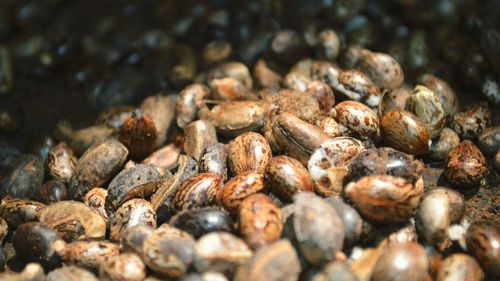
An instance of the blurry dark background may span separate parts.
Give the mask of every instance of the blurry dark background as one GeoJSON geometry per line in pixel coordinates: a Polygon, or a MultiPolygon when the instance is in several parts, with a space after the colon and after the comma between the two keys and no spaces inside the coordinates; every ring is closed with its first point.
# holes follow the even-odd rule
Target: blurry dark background
{"type": "Polygon", "coordinates": [[[403,65],[407,83],[412,83],[414,75],[425,72],[433,73],[449,82],[465,104],[480,98],[481,86],[486,76],[498,82],[500,75],[500,1],[446,0],[427,1],[409,0],[376,1],[364,0],[288,0],[234,1],[230,0],[180,1],[88,1],[56,0],[36,1],[0,0],[0,121],[11,124],[1,128],[0,140],[14,143],[22,149],[28,151],[45,136],[52,134],[55,124],[62,119],[67,119],[76,128],[92,125],[99,111],[114,105],[139,103],[144,97],[160,91],[173,95],[194,79],[195,74],[207,68],[199,59],[204,47],[214,39],[231,43],[232,51],[228,59],[242,61],[251,68],[257,58],[267,56],[285,71],[297,60],[314,54],[306,47],[294,57],[276,59],[268,52],[277,30],[294,30],[295,44],[307,46],[308,35],[330,27],[341,35],[342,49],[351,44],[358,44],[371,49],[390,53],[403,65]]]}

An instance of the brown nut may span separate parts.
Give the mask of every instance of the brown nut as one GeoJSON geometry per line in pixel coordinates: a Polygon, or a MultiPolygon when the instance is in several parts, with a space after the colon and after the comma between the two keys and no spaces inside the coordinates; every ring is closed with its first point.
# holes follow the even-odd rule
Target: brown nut
{"type": "Polygon", "coordinates": [[[475,259],[465,254],[458,253],[449,256],[442,262],[436,277],[436,281],[448,281],[461,280],[480,281],[484,279],[484,274],[481,268],[475,259]]]}
{"type": "Polygon", "coordinates": [[[135,110],[129,119],[124,122],[120,129],[120,140],[128,149],[132,158],[142,158],[154,151],[158,133],[157,129],[153,120],[149,115],[137,110],[135,110]]]}
{"type": "Polygon", "coordinates": [[[91,270],[98,269],[101,264],[105,261],[114,256],[119,255],[119,245],[112,243],[108,242],[86,241],[75,241],[68,244],[62,249],[58,250],[61,260],[66,264],[71,264],[80,266],[91,270]]]}
{"type": "Polygon", "coordinates": [[[410,97],[412,93],[412,89],[403,86],[403,87],[398,88],[391,91],[386,91],[383,95],[379,104],[378,111],[379,116],[383,116],[387,112],[395,110],[404,110],[406,107],[406,100],[410,97]]]}
{"type": "Polygon", "coordinates": [[[285,89],[280,91],[275,95],[273,97],[273,104],[278,108],[280,112],[286,112],[294,115],[302,120],[312,123],[316,118],[320,111],[320,107],[317,99],[311,95],[306,94],[298,91],[285,89]]]}
{"type": "Polygon", "coordinates": [[[323,112],[329,112],[331,108],[335,105],[335,96],[332,90],[326,83],[317,80],[313,80],[307,85],[307,89],[306,94],[314,97],[318,101],[320,110],[323,112]]]}
{"type": "Polygon", "coordinates": [[[163,147],[155,151],[142,161],[141,164],[150,165],[166,169],[170,169],[174,167],[178,159],[181,152],[181,146],[174,142],[163,147]]]}
{"type": "Polygon", "coordinates": [[[134,226],[139,225],[146,225],[155,228],[157,224],[156,219],[156,213],[153,209],[152,205],[147,201],[143,199],[133,199],[126,202],[121,206],[116,211],[113,217],[110,222],[110,241],[119,241],[123,232],[127,229],[134,226]]]}
{"type": "Polygon", "coordinates": [[[218,100],[225,101],[229,101],[246,100],[249,96],[249,89],[247,89],[243,82],[234,78],[230,77],[225,77],[223,78],[210,80],[208,83],[213,91],[213,97],[218,100]]]}
{"type": "Polygon", "coordinates": [[[146,275],[146,269],[144,264],[140,257],[134,254],[127,253],[116,256],[111,257],[107,260],[102,263],[99,268],[99,276],[101,280],[112,281],[124,281],[128,280],[133,281],[141,281],[145,279],[146,275]]]}
{"type": "Polygon", "coordinates": [[[444,174],[450,182],[458,187],[473,187],[479,184],[482,179],[484,178],[487,173],[487,168],[486,161],[480,150],[470,140],[465,140],[450,152],[448,162],[444,172],[444,174]]]}
{"type": "Polygon", "coordinates": [[[48,171],[53,178],[59,180],[63,182],[69,182],[72,176],[75,171],[77,159],[72,149],[66,145],[66,143],[62,142],[57,145],[51,148],[48,154],[47,161],[47,165],[48,171]]]}
{"type": "Polygon", "coordinates": [[[96,125],[84,128],[77,130],[73,130],[71,124],[67,121],[64,120],[57,123],[54,135],[58,140],[66,142],[71,148],[75,151],[76,155],[81,155],[89,148],[97,143],[102,142],[111,137],[117,130],[104,125],[96,125]]]}
{"type": "Polygon", "coordinates": [[[0,181],[0,195],[2,198],[8,196],[15,198],[37,199],[38,196],[43,183],[44,175],[44,166],[41,160],[37,157],[33,155],[22,155],[10,163],[5,171],[2,171],[3,176],[0,181]]]}
{"type": "Polygon", "coordinates": [[[414,114],[403,110],[397,110],[388,112],[381,117],[380,128],[384,143],[398,150],[411,154],[426,154],[429,150],[430,138],[429,131],[426,125],[419,120],[414,114]]]}
{"type": "Polygon", "coordinates": [[[197,161],[199,161],[205,149],[214,145],[217,144],[217,137],[216,133],[215,128],[211,122],[204,120],[198,120],[189,124],[184,127],[185,138],[184,145],[184,150],[187,155],[190,156],[197,161]]]}
{"type": "Polygon", "coordinates": [[[120,242],[120,252],[125,253],[130,252],[138,255],[143,258],[143,245],[145,238],[152,233],[154,229],[147,225],[143,224],[140,224],[127,228],[121,233],[120,242]]]}
{"type": "Polygon", "coordinates": [[[361,102],[367,105],[372,108],[378,106],[382,97],[382,92],[379,87],[377,87],[367,75],[362,72],[355,70],[346,70],[341,72],[338,78],[338,83],[333,88],[336,94],[338,93],[348,99],[355,101],[361,102]]]}
{"type": "Polygon", "coordinates": [[[334,109],[331,113],[341,126],[341,131],[355,137],[369,138],[377,142],[380,138],[379,121],[377,115],[368,107],[360,102],[352,101],[345,101],[336,105],[334,109]]]}
{"type": "Polygon", "coordinates": [[[254,66],[253,73],[257,83],[263,88],[270,89],[272,91],[276,91],[280,89],[280,84],[283,79],[281,75],[272,69],[269,66],[264,59],[258,59],[254,66]]]}
{"type": "Polygon", "coordinates": [[[165,142],[167,135],[167,133],[174,117],[174,109],[175,105],[172,96],[166,96],[158,94],[154,96],[150,96],[145,99],[140,106],[140,110],[151,117],[155,125],[157,132],[157,136],[154,147],[157,148],[161,146],[165,142]]]}
{"type": "Polygon", "coordinates": [[[445,113],[448,120],[455,115],[455,114],[459,109],[459,101],[452,87],[445,81],[431,74],[424,74],[419,80],[420,83],[434,92],[440,100],[445,113]]]}
{"type": "Polygon", "coordinates": [[[36,201],[29,200],[23,199],[15,199],[3,198],[0,204],[0,215],[8,224],[11,228],[15,229],[19,225],[26,222],[33,221],[37,219],[41,210],[45,209],[45,205],[36,201]]]}
{"type": "Polygon", "coordinates": [[[474,139],[485,129],[490,125],[491,121],[491,110],[488,104],[485,101],[469,106],[463,110],[456,113],[453,117],[452,122],[450,126],[462,139],[474,139]]]}
{"type": "Polygon", "coordinates": [[[272,200],[269,196],[259,193],[248,196],[242,201],[239,208],[239,229],[246,242],[254,249],[262,247],[272,242],[279,240],[283,229],[283,223],[280,209],[272,200]]]}
{"type": "Polygon", "coordinates": [[[500,226],[498,222],[488,221],[478,221],[471,224],[467,230],[465,237],[466,240],[467,250],[479,263],[484,270],[496,278],[500,277],[500,226]]]}
{"type": "Polygon", "coordinates": [[[266,168],[266,180],[270,187],[270,191],[277,195],[282,200],[285,202],[291,202],[294,195],[300,192],[314,192],[314,184],[306,168],[297,160],[288,156],[281,155],[271,158],[266,168]]]}
{"type": "Polygon", "coordinates": [[[363,221],[356,209],[344,202],[341,198],[335,197],[329,197],[324,200],[333,207],[337,212],[340,216],[343,222],[344,230],[344,246],[349,246],[354,244],[358,240],[361,235],[362,229],[362,225],[363,221]]]}
{"type": "Polygon", "coordinates": [[[413,211],[417,208],[423,191],[423,180],[419,181],[414,185],[402,178],[392,176],[380,175],[366,176],[355,182],[349,183],[344,189],[344,195],[353,202],[356,208],[364,218],[374,223],[391,223],[395,224],[405,222],[413,215],[413,211]]]}
{"type": "Polygon", "coordinates": [[[406,104],[406,110],[413,113],[426,125],[429,130],[429,135],[431,139],[433,139],[439,136],[444,126],[446,117],[444,109],[437,95],[431,90],[421,85],[417,85],[413,91],[412,95],[407,99],[406,104]]]}
{"type": "Polygon", "coordinates": [[[222,204],[229,212],[234,213],[238,210],[239,206],[244,199],[249,196],[253,194],[263,190],[265,187],[264,179],[264,175],[262,174],[250,171],[251,172],[242,173],[234,177],[225,184],[222,189],[219,195],[219,200],[222,204]]]}
{"type": "Polygon", "coordinates": [[[188,124],[195,120],[198,110],[203,106],[204,102],[203,100],[210,96],[210,92],[209,88],[201,84],[191,84],[182,90],[179,95],[176,102],[175,112],[177,124],[180,128],[184,128],[188,124]]]}
{"type": "Polygon", "coordinates": [[[229,167],[234,175],[238,175],[245,172],[254,171],[260,173],[264,173],[266,165],[272,157],[271,149],[266,139],[260,134],[253,132],[249,132],[240,135],[230,142],[228,149],[228,161],[229,167]]]}
{"type": "Polygon", "coordinates": [[[204,151],[200,161],[200,172],[205,173],[213,173],[218,174],[221,178],[224,183],[228,179],[228,166],[227,162],[228,154],[228,149],[227,145],[221,143],[217,143],[209,147],[204,151]]]}
{"type": "Polygon", "coordinates": [[[178,188],[173,195],[172,202],[173,208],[178,211],[186,209],[190,209],[200,207],[209,206],[215,203],[217,195],[220,191],[222,187],[222,181],[219,175],[212,173],[200,173],[202,174],[195,175],[185,180],[178,188]]]}
{"type": "Polygon", "coordinates": [[[460,138],[452,129],[444,127],[441,133],[438,138],[433,140],[430,149],[429,156],[434,159],[443,161],[447,160],[449,152],[460,144],[460,138]]]}
{"type": "Polygon", "coordinates": [[[46,281],[59,281],[63,280],[72,281],[98,281],[98,278],[91,272],[87,270],[80,267],[71,265],[72,266],[66,266],[58,268],[48,273],[46,277],[46,281]]]}
{"type": "Polygon", "coordinates": [[[425,251],[423,247],[416,243],[409,242],[407,243],[397,243],[390,246],[383,252],[376,263],[370,280],[377,281],[393,280],[410,281],[418,281],[425,280],[426,275],[428,274],[429,262],[425,251]]]}
{"type": "Polygon", "coordinates": [[[339,137],[341,134],[341,130],[340,126],[337,121],[333,118],[328,116],[324,116],[317,120],[315,124],[320,128],[322,129],[324,133],[328,135],[331,138],[339,137]]]}
{"type": "Polygon", "coordinates": [[[381,88],[384,88],[390,90],[395,89],[399,87],[403,84],[404,80],[404,76],[403,69],[395,59],[388,55],[383,53],[372,52],[365,49],[361,51],[361,57],[358,65],[361,71],[368,75],[375,84],[381,88]]]}
{"type": "Polygon", "coordinates": [[[108,190],[101,188],[93,188],[86,194],[83,200],[84,204],[86,205],[97,213],[104,217],[107,222],[109,218],[105,207],[106,198],[108,194],[108,190]]]}

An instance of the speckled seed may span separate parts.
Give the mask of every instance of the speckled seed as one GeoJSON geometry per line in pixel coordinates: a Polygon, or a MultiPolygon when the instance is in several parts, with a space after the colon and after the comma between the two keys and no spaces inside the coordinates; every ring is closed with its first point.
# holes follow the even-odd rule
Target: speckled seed
{"type": "Polygon", "coordinates": [[[491,119],[491,111],[489,105],[485,102],[480,102],[473,105],[468,106],[463,110],[456,113],[453,117],[452,122],[450,126],[461,138],[471,139],[475,139],[482,131],[490,125],[491,119]]]}
{"type": "Polygon", "coordinates": [[[287,113],[282,113],[277,116],[272,126],[272,133],[278,147],[288,155],[300,161],[303,165],[307,165],[307,161],[314,150],[318,148],[323,142],[329,139],[329,136],[323,132],[320,128],[301,120],[295,116],[287,113]]]}
{"type": "Polygon", "coordinates": [[[403,87],[398,88],[391,91],[386,91],[383,95],[379,104],[378,111],[379,116],[383,116],[386,113],[393,110],[404,110],[406,106],[406,101],[412,93],[412,89],[403,86],[403,87]]]}
{"type": "Polygon", "coordinates": [[[380,137],[379,122],[377,115],[368,107],[360,102],[352,101],[345,101],[336,105],[331,115],[337,120],[340,125],[344,126],[344,130],[341,127],[341,132],[344,131],[348,134],[357,137],[363,137],[370,138],[376,142],[380,137]]]}
{"type": "Polygon", "coordinates": [[[244,172],[255,171],[255,172],[264,173],[267,164],[272,156],[271,149],[266,139],[260,134],[252,132],[248,132],[237,137],[229,143],[228,154],[228,162],[231,170],[234,175],[238,175],[244,172]]]}
{"type": "Polygon", "coordinates": [[[500,126],[494,126],[496,127],[491,127],[484,130],[480,135],[478,139],[478,144],[484,154],[489,155],[495,155],[496,153],[500,148],[500,126]]]}
{"type": "Polygon", "coordinates": [[[194,260],[196,254],[195,251],[195,242],[190,235],[173,227],[164,225],[153,231],[153,233],[146,237],[143,246],[144,263],[153,271],[162,275],[173,278],[177,278],[184,275],[194,260]]]}
{"type": "Polygon", "coordinates": [[[328,116],[320,117],[320,119],[317,119],[316,123],[316,127],[317,126],[322,129],[324,133],[328,135],[331,138],[339,137],[341,135],[340,126],[334,118],[328,116]]]}
{"type": "Polygon", "coordinates": [[[196,253],[195,268],[200,272],[204,272],[213,271],[222,273],[228,276],[232,276],[237,267],[246,262],[252,255],[252,251],[244,241],[230,233],[226,232],[214,232],[202,236],[196,243],[196,253]]]}
{"type": "Polygon", "coordinates": [[[361,71],[368,75],[375,84],[381,88],[384,88],[390,90],[395,89],[399,87],[403,84],[404,80],[404,74],[402,69],[398,62],[393,58],[387,54],[381,53],[372,52],[365,49],[361,51],[361,57],[359,63],[359,67],[361,71]]]}
{"type": "Polygon", "coordinates": [[[354,244],[359,238],[361,234],[362,230],[362,225],[363,221],[356,209],[344,202],[341,198],[329,197],[324,200],[333,207],[337,212],[340,216],[343,222],[344,228],[344,246],[349,246],[354,244]]]}
{"type": "Polygon", "coordinates": [[[424,281],[428,273],[429,263],[426,253],[423,247],[416,243],[409,243],[399,243],[389,246],[382,254],[379,258],[376,264],[371,277],[371,281],[385,281],[389,280],[398,281],[424,281]]]}
{"type": "Polygon", "coordinates": [[[216,207],[203,207],[205,208],[183,210],[175,215],[169,222],[169,224],[191,234],[194,238],[198,238],[210,232],[223,231],[232,232],[233,228],[233,219],[224,211],[216,207]]]}
{"type": "Polygon", "coordinates": [[[200,172],[205,173],[213,173],[218,174],[221,178],[224,183],[227,180],[228,176],[227,160],[228,156],[228,149],[227,145],[220,143],[215,144],[209,147],[204,151],[200,161],[200,172]]]}
{"type": "Polygon", "coordinates": [[[46,277],[46,281],[59,281],[63,280],[68,281],[98,281],[98,278],[91,272],[85,269],[81,268],[77,266],[63,266],[65,267],[58,268],[48,273],[46,277]]]}
{"type": "Polygon", "coordinates": [[[459,280],[476,281],[480,281],[484,279],[484,274],[481,268],[475,259],[470,256],[463,254],[458,253],[450,256],[443,260],[436,277],[436,281],[452,281],[459,280]]]}
{"type": "Polygon", "coordinates": [[[333,87],[335,93],[343,96],[348,99],[361,102],[373,108],[378,106],[382,97],[382,92],[379,87],[376,86],[369,77],[362,72],[355,70],[346,70],[341,72],[338,78],[338,84],[333,87]]]}
{"type": "Polygon", "coordinates": [[[300,192],[313,192],[314,188],[314,184],[306,168],[297,160],[287,156],[282,155],[280,156],[273,157],[266,167],[266,181],[267,181],[271,191],[275,194],[282,200],[286,202],[291,202],[294,195],[300,192]]]}
{"type": "Polygon", "coordinates": [[[335,96],[332,90],[326,83],[316,80],[314,80],[307,85],[307,89],[306,94],[315,97],[319,104],[320,111],[327,112],[335,105],[335,96]]]}
{"type": "Polygon", "coordinates": [[[294,210],[287,220],[284,232],[284,236],[289,238],[297,243],[298,250],[308,263],[312,265],[320,265],[326,262],[334,259],[336,252],[341,250],[343,246],[344,236],[343,222],[336,210],[321,198],[311,193],[298,193],[294,199],[294,210]]]}
{"type": "Polygon", "coordinates": [[[434,92],[437,96],[441,102],[441,103],[446,115],[446,118],[449,119],[459,110],[459,101],[452,87],[445,81],[431,74],[424,74],[419,80],[420,83],[434,92]]]}
{"type": "Polygon", "coordinates": [[[264,175],[259,173],[253,172],[247,172],[238,175],[234,177],[223,186],[222,192],[217,196],[220,196],[219,201],[221,202],[225,209],[234,214],[238,209],[241,202],[247,197],[252,194],[262,191],[265,187],[264,179],[264,175]]]}
{"type": "Polygon", "coordinates": [[[204,120],[198,120],[189,124],[184,127],[185,138],[184,145],[184,150],[187,155],[190,156],[197,161],[199,161],[205,149],[216,144],[217,142],[217,137],[216,133],[215,128],[211,122],[204,120]]]}
{"type": "Polygon", "coordinates": [[[384,143],[398,150],[411,154],[426,154],[429,150],[430,138],[429,131],[426,125],[419,120],[415,115],[407,111],[401,110],[395,110],[387,113],[382,116],[380,126],[382,136],[384,143]]]}
{"type": "Polygon", "coordinates": [[[64,248],[58,251],[62,261],[66,264],[72,264],[84,267],[93,270],[99,268],[100,264],[112,257],[119,255],[119,245],[114,243],[107,242],[87,241],[76,241],[66,245],[64,248]]]}
{"type": "Polygon", "coordinates": [[[141,281],[145,279],[146,275],[145,265],[144,264],[140,257],[134,254],[127,253],[116,256],[110,258],[106,261],[101,264],[99,268],[99,276],[101,280],[112,281],[141,281]]]}
{"type": "Polygon", "coordinates": [[[184,128],[186,125],[195,120],[198,110],[204,104],[203,100],[210,96],[210,92],[209,88],[202,84],[192,84],[189,85],[181,91],[178,98],[177,97],[175,112],[176,110],[176,118],[177,124],[180,128],[184,128]]]}
{"type": "Polygon", "coordinates": [[[344,195],[353,202],[355,207],[364,218],[374,223],[401,223],[406,221],[412,216],[413,212],[418,206],[423,190],[423,180],[421,180],[414,185],[402,178],[383,175],[377,175],[375,176],[366,176],[355,182],[349,183],[344,189],[344,195]]]}
{"type": "Polygon", "coordinates": [[[3,198],[0,204],[0,215],[8,224],[11,228],[15,229],[19,225],[26,222],[33,221],[37,219],[41,210],[46,207],[45,205],[36,201],[29,200],[25,199],[15,199],[3,198]]]}
{"type": "Polygon", "coordinates": [[[315,192],[324,196],[339,195],[343,186],[343,180],[348,171],[347,167],[352,158],[365,149],[362,143],[356,139],[349,137],[338,137],[324,142],[311,156],[308,162],[308,169],[311,177],[315,183],[315,192]]]}
{"type": "Polygon", "coordinates": [[[8,165],[4,172],[2,168],[2,172],[3,176],[0,181],[0,197],[11,196],[9,197],[16,198],[37,199],[38,196],[43,183],[44,175],[44,166],[40,158],[33,155],[22,155],[17,158],[8,165]]]}
{"type": "Polygon", "coordinates": [[[320,107],[317,99],[311,95],[306,94],[298,91],[285,89],[278,92],[273,98],[273,104],[282,112],[286,112],[294,115],[304,121],[309,122],[313,122],[318,115],[320,111],[320,107]]]}
{"type": "Polygon", "coordinates": [[[0,219],[0,244],[4,244],[3,243],[7,237],[9,229],[9,227],[6,221],[1,216],[0,219]]]}
{"type": "Polygon", "coordinates": [[[467,230],[465,238],[466,238],[467,251],[476,259],[484,270],[496,278],[500,277],[500,226],[498,222],[488,221],[481,221],[471,224],[467,230]]]}
{"type": "Polygon", "coordinates": [[[60,236],[67,241],[78,240],[95,239],[93,240],[103,239],[106,233],[106,223],[105,219],[83,203],[74,201],[62,201],[47,206],[42,210],[40,212],[38,217],[40,221],[55,229],[59,236],[60,236]]]}
{"type": "Polygon", "coordinates": [[[47,159],[47,163],[48,171],[53,178],[60,180],[64,182],[69,182],[75,170],[77,160],[75,155],[72,149],[63,142],[62,142],[57,145],[51,148],[48,154],[47,159]]]}
{"type": "Polygon", "coordinates": [[[82,199],[85,194],[93,187],[100,186],[104,184],[112,178],[123,166],[127,160],[128,152],[127,148],[122,144],[116,140],[111,139],[96,144],[89,148],[79,159],[76,165],[76,169],[69,186],[70,196],[75,199],[82,199]]]}
{"type": "Polygon", "coordinates": [[[85,196],[83,200],[84,204],[86,205],[97,213],[104,217],[106,221],[109,219],[108,215],[105,208],[105,203],[108,192],[106,189],[97,187],[92,189],[85,195],[85,196]]]}
{"type": "Polygon", "coordinates": [[[154,229],[148,225],[142,224],[137,225],[133,226],[126,229],[121,233],[120,242],[120,252],[125,253],[130,252],[139,255],[141,258],[143,255],[143,245],[145,238],[152,233],[154,229]]]}
{"type": "Polygon", "coordinates": [[[441,132],[438,138],[433,140],[430,149],[429,155],[432,159],[439,160],[443,161],[447,159],[449,152],[460,144],[460,137],[452,129],[445,127],[441,132]]]}
{"type": "Polygon", "coordinates": [[[119,241],[123,232],[128,228],[141,224],[147,225],[153,227],[151,228],[156,228],[156,213],[153,209],[152,205],[147,201],[143,199],[133,199],[124,203],[121,207],[117,209],[110,223],[110,241],[119,241]]]}
{"type": "Polygon", "coordinates": [[[270,197],[264,194],[258,193],[249,196],[241,202],[239,210],[239,229],[246,242],[253,248],[259,248],[278,240],[281,236],[283,228],[283,223],[280,208],[274,203],[270,197]]]}
{"type": "Polygon", "coordinates": [[[266,281],[297,280],[299,279],[299,274],[301,271],[301,266],[297,254],[289,240],[285,240],[283,239],[263,248],[256,252],[252,258],[247,261],[244,265],[239,268],[235,276],[235,281],[266,281]]]}
{"type": "Polygon", "coordinates": [[[450,241],[448,240],[447,231],[449,226],[453,223],[457,223],[462,218],[465,211],[465,205],[464,200],[461,194],[451,189],[440,187],[428,191],[424,194],[419,207],[416,218],[416,225],[419,232],[426,241],[443,249],[449,245],[450,241]]]}
{"type": "Polygon", "coordinates": [[[219,193],[222,187],[222,181],[219,175],[212,173],[201,173],[193,176],[184,181],[175,192],[172,200],[173,208],[178,211],[186,209],[190,209],[200,207],[209,206],[215,203],[217,194],[219,193]]]}
{"type": "Polygon", "coordinates": [[[444,109],[437,95],[431,90],[421,85],[417,85],[413,91],[412,95],[407,99],[406,104],[406,110],[407,110],[413,113],[426,125],[429,130],[429,135],[431,139],[433,139],[439,136],[444,126],[446,117],[444,109]]]}
{"type": "Polygon", "coordinates": [[[487,173],[487,166],[486,161],[480,150],[470,140],[466,140],[461,143],[449,153],[449,157],[447,165],[445,169],[444,174],[450,182],[458,187],[473,187],[479,184],[487,173]]]}

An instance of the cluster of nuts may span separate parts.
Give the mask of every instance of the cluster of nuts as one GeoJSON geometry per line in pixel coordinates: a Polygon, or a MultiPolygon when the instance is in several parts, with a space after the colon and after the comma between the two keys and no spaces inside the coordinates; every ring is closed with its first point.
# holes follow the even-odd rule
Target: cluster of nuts
{"type": "Polygon", "coordinates": [[[494,111],[485,100],[461,109],[455,92],[448,83],[430,73],[422,74],[413,88],[405,79],[403,68],[393,56],[354,45],[341,47],[336,31],[328,29],[315,34],[315,56],[295,61],[287,55],[302,51],[293,44],[295,32],[277,32],[268,50],[278,60],[293,60],[288,72],[277,71],[267,57],[259,58],[251,70],[246,63],[227,60],[232,46],[226,42],[212,42],[202,55],[210,66],[205,71],[191,74],[193,80],[175,95],[156,94],[145,98],[139,106],[113,106],[102,112],[94,125],[76,131],[66,122],[57,123],[54,135],[60,142],[48,146],[47,158],[26,154],[16,156],[0,169],[0,267],[6,271],[0,274],[1,280],[149,280],[235,280],[239,281],[332,280],[386,281],[477,280],[500,278],[500,221],[472,221],[465,211],[464,192],[479,192],[488,174],[500,174],[500,125],[492,126],[494,111]],[[429,186],[424,175],[428,163],[444,164],[439,187],[429,186]]]}

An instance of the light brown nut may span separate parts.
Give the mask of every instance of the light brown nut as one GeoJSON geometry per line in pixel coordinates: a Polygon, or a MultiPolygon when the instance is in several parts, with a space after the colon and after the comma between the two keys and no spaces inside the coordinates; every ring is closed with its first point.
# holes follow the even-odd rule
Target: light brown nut
{"type": "Polygon", "coordinates": [[[228,150],[228,163],[231,171],[235,176],[245,172],[254,171],[260,173],[264,173],[265,168],[272,156],[271,149],[266,139],[260,134],[252,132],[248,132],[237,137],[229,143],[228,150]]]}
{"type": "Polygon", "coordinates": [[[215,204],[217,195],[220,191],[222,187],[222,181],[219,175],[212,173],[200,173],[202,174],[195,175],[185,180],[178,188],[173,195],[172,202],[173,208],[177,211],[207,206],[215,204]]]}
{"type": "Polygon", "coordinates": [[[156,219],[156,214],[151,204],[147,201],[143,199],[133,199],[126,202],[121,206],[116,211],[113,217],[110,222],[110,240],[114,242],[115,241],[119,241],[124,231],[129,228],[138,225],[146,225],[156,229],[157,222],[156,219]]]}
{"type": "Polygon", "coordinates": [[[198,120],[189,124],[184,127],[185,138],[184,145],[184,150],[187,155],[190,156],[197,161],[199,161],[205,149],[216,144],[217,142],[217,137],[216,133],[215,128],[211,122],[204,120],[198,120]]]}
{"type": "Polygon", "coordinates": [[[379,258],[373,270],[371,280],[376,281],[390,280],[405,281],[420,281],[424,279],[428,273],[429,263],[426,253],[423,247],[416,243],[408,242],[410,243],[397,243],[390,246],[385,250],[379,258]]]}
{"type": "Polygon", "coordinates": [[[442,262],[436,277],[436,281],[448,281],[461,280],[480,281],[484,279],[484,274],[481,268],[476,260],[469,255],[457,253],[449,256],[442,262]]]}
{"type": "Polygon", "coordinates": [[[80,267],[71,265],[72,266],[66,266],[58,268],[48,273],[46,277],[46,281],[59,281],[63,280],[72,281],[98,281],[98,278],[91,272],[87,270],[80,267]]]}
{"type": "Polygon", "coordinates": [[[66,245],[64,248],[57,250],[60,256],[62,261],[66,264],[76,265],[92,270],[98,269],[101,264],[105,261],[114,256],[119,255],[119,245],[114,243],[107,242],[87,241],[76,241],[66,245]]]}
{"type": "Polygon", "coordinates": [[[85,196],[83,200],[84,204],[86,205],[97,213],[104,217],[107,222],[109,218],[105,207],[106,198],[109,192],[105,189],[96,187],[96,188],[91,189],[85,196]]]}
{"type": "Polygon", "coordinates": [[[53,178],[60,180],[64,182],[69,182],[75,170],[77,160],[73,150],[69,147],[63,142],[51,148],[47,157],[47,163],[48,171],[53,178]]]}
{"type": "Polygon", "coordinates": [[[210,92],[209,88],[201,84],[193,84],[189,85],[181,91],[178,98],[177,98],[175,111],[177,124],[180,128],[184,128],[188,124],[195,120],[198,110],[203,106],[204,102],[203,100],[210,96],[210,92]]]}
{"type": "Polygon", "coordinates": [[[403,110],[397,110],[388,112],[381,117],[380,128],[384,143],[398,150],[411,154],[424,154],[428,153],[430,140],[429,131],[425,124],[420,121],[414,114],[403,110]]]}
{"type": "Polygon", "coordinates": [[[45,209],[45,205],[36,201],[29,200],[25,199],[17,199],[3,198],[0,204],[0,217],[2,217],[13,230],[19,225],[26,222],[33,221],[37,219],[41,210],[45,209]]]}
{"type": "Polygon", "coordinates": [[[487,166],[485,158],[477,146],[475,146],[470,140],[466,140],[450,151],[448,162],[444,172],[444,174],[450,182],[458,187],[473,187],[479,184],[482,179],[484,178],[487,173],[487,166]]]}
{"type": "Polygon", "coordinates": [[[144,264],[140,257],[134,254],[127,253],[116,256],[111,257],[107,260],[102,263],[99,268],[99,276],[101,280],[112,281],[141,281],[145,279],[146,275],[146,269],[144,264]]]}
{"type": "Polygon", "coordinates": [[[213,91],[213,98],[223,101],[229,101],[246,100],[250,95],[249,89],[247,89],[245,85],[240,81],[234,78],[230,77],[225,77],[218,79],[213,79],[208,82],[213,91]]]}
{"type": "Polygon", "coordinates": [[[417,85],[413,91],[412,95],[407,99],[406,104],[406,110],[407,110],[413,113],[426,125],[429,130],[429,135],[431,139],[433,139],[439,136],[444,126],[446,117],[444,109],[437,95],[431,90],[421,85],[417,85]]]}
{"type": "Polygon", "coordinates": [[[181,146],[175,143],[171,143],[155,151],[142,161],[141,163],[146,165],[150,165],[167,169],[171,169],[176,164],[180,154],[181,150],[181,146]]]}
{"type": "Polygon", "coordinates": [[[452,129],[445,127],[441,132],[438,138],[433,140],[430,149],[429,156],[434,159],[437,160],[445,161],[448,157],[449,152],[460,144],[460,138],[452,129]]]}
{"type": "Polygon", "coordinates": [[[345,101],[336,105],[334,109],[331,113],[332,115],[343,128],[341,126],[341,132],[343,131],[346,133],[355,137],[369,138],[377,142],[380,138],[379,121],[377,115],[368,107],[360,102],[352,101],[345,101]]]}
{"type": "Polygon", "coordinates": [[[270,187],[270,191],[277,195],[282,200],[285,202],[291,202],[294,195],[300,192],[314,192],[314,184],[306,168],[297,160],[288,156],[281,155],[281,156],[272,157],[266,168],[266,180],[270,187]]]}
{"type": "Polygon", "coordinates": [[[136,254],[142,258],[143,256],[143,244],[145,239],[153,232],[153,228],[145,224],[140,224],[127,228],[121,233],[120,242],[120,252],[123,253],[128,253],[128,252],[136,254]]]}
{"type": "Polygon", "coordinates": [[[449,126],[463,139],[475,139],[485,129],[490,125],[491,121],[491,110],[488,104],[484,101],[476,104],[471,105],[461,111],[458,112],[453,116],[451,125],[449,126]]]}
{"type": "Polygon", "coordinates": [[[238,210],[239,206],[244,199],[249,196],[253,194],[263,190],[265,187],[264,178],[263,174],[250,171],[248,172],[242,173],[234,177],[226,183],[223,187],[221,193],[217,196],[219,196],[219,200],[222,204],[229,212],[234,213],[238,210]]]}
{"type": "Polygon", "coordinates": [[[283,80],[283,77],[278,73],[269,67],[269,66],[264,59],[258,59],[254,66],[253,73],[257,83],[259,85],[263,88],[270,89],[271,91],[275,91],[279,90],[281,81],[283,80]]]}
{"type": "Polygon", "coordinates": [[[157,135],[155,143],[155,148],[159,147],[166,141],[167,133],[174,118],[174,111],[175,105],[172,96],[160,95],[150,96],[145,99],[140,106],[140,110],[141,110],[146,114],[150,116],[155,125],[157,131],[157,135]]]}
{"type": "Polygon", "coordinates": [[[334,118],[328,116],[324,116],[317,119],[316,124],[318,127],[322,129],[325,134],[326,134],[331,138],[339,137],[341,134],[341,130],[340,126],[337,121],[336,122],[334,118]]]}
{"type": "Polygon", "coordinates": [[[278,108],[280,112],[286,112],[294,115],[303,120],[307,122],[313,122],[319,114],[320,110],[320,107],[317,99],[311,95],[302,92],[291,90],[284,89],[280,91],[275,95],[273,97],[273,104],[278,108]]]}

